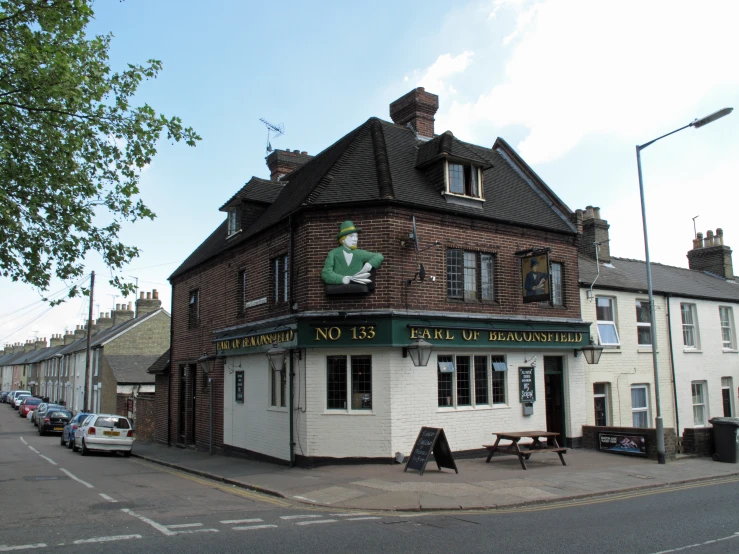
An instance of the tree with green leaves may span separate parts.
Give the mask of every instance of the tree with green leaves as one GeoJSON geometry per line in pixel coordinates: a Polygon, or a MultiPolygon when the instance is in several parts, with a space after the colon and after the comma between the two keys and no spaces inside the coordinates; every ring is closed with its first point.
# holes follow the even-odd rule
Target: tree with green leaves
{"type": "MultiPolygon", "coordinates": [[[[167,139],[193,146],[200,137],[177,117],[167,118],[148,105],[131,105],[141,80],[155,78],[163,66],[159,60],[150,60],[144,65],[128,65],[126,70],[114,73],[109,66],[108,55],[112,34],[90,37],[84,32],[93,15],[93,0],[0,0],[0,275],[47,291],[53,277],[67,281],[83,275],[85,255],[98,251],[113,276],[111,283],[127,295],[134,287],[119,277],[122,267],[140,254],[137,247],[122,244],[118,237],[122,224],[155,217],[139,197],[140,172],[155,156],[157,143],[166,131],[167,139]]],[[[73,286],[70,297],[81,291],[73,286]]]]}

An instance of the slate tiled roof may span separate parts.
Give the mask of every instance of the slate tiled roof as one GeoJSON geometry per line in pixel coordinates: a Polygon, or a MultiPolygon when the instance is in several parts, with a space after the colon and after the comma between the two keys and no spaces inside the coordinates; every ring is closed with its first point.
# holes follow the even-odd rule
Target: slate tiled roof
{"type": "MultiPolygon", "coordinates": [[[[653,263],[651,267],[652,273],[653,291],[656,295],[666,293],[676,296],[732,302],[739,302],[739,283],[729,281],[705,272],[653,263]]],[[[581,255],[579,261],[579,282],[584,286],[590,286],[595,279],[595,288],[603,287],[618,290],[632,290],[647,293],[646,265],[645,261],[613,257],[610,264],[600,263],[600,274],[597,275],[595,260],[581,255]]]]}
{"type": "Polygon", "coordinates": [[[154,375],[167,373],[170,365],[170,349],[167,349],[147,370],[147,372],[154,375]]]}
{"type": "Polygon", "coordinates": [[[574,235],[576,231],[568,219],[570,210],[500,138],[492,149],[478,146],[458,140],[449,132],[427,142],[418,141],[414,130],[373,118],[346,135],[288,176],[288,181],[272,204],[237,238],[226,241],[226,220],[185,260],[169,278],[172,279],[218,254],[243,242],[283,220],[292,212],[313,206],[344,205],[383,201],[437,211],[441,211],[574,235]],[[431,167],[433,158],[444,152],[454,156],[479,162],[484,167],[483,182],[485,201],[481,207],[447,202],[422,166],[431,167]]]}
{"type": "Polygon", "coordinates": [[[256,177],[252,177],[239,191],[220,208],[221,212],[225,210],[230,206],[234,205],[243,200],[271,204],[281,192],[284,187],[284,183],[267,180],[256,177]]]}
{"type": "Polygon", "coordinates": [[[117,384],[124,384],[155,383],[155,376],[146,371],[161,357],[157,355],[104,355],[116,379],[117,384]]]}

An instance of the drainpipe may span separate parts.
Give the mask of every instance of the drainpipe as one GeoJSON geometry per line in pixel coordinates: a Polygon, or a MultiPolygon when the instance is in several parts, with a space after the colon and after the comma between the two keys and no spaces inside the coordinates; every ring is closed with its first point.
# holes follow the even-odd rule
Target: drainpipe
{"type": "Polygon", "coordinates": [[[209,454],[212,455],[213,453],[213,391],[212,378],[209,376],[208,381],[210,401],[210,411],[209,434],[209,454]]]}
{"type": "Polygon", "coordinates": [[[676,386],[676,378],[674,358],[674,354],[671,322],[670,313],[670,297],[669,293],[665,293],[665,297],[667,306],[667,320],[669,343],[670,360],[672,369],[673,393],[674,398],[675,418],[676,427],[675,429],[676,437],[679,437],[679,419],[678,402],[676,386]]]}
{"type": "Polygon", "coordinates": [[[172,320],[174,312],[174,286],[172,286],[171,294],[170,321],[170,359],[169,361],[170,365],[168,373],[168,388],[167,411],[168,416],[167,419],[167,446],[171,447],[171,423],[172,419],[171,410],[172,386],[173,362],[174,357],[173,342],[174,333],[173,330],[173,324],[172,320]]]}
{"type": "MultiPolygon", "coordinates": [[[[289,424],[289,451],[290,467],[294,467],[295,463],[294,423],[293,389],[294,373],[294,358],[293,351],[289,350],[290,357],[288,381],[288,402],[289,424]]],[[[290,311],[293,312],[294,300],[294,274],[295,260],[294,256],[295,250],[294,244],[293,221],[293,217],[290,213],[289,220],[289,300],[290,311]]]]}

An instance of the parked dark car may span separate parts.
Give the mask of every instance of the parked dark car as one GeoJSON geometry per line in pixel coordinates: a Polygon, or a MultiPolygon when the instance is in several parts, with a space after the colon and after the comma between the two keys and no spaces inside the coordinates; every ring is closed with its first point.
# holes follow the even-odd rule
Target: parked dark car
{"type": "Polygon", "coordinates": [[[6,402],[6,398],[10,391],[0,391],[0,403],[4,403],[6,402]]]}
{"type": "Polygon", "coordinates": [[[37,426],[39,422],[39,418],[43,419],[44,415],[51,409],[65,409],[64,407],[58,404],[48,403],[41,403],[37,408],[32,415],[32,423],[37,426]]]}
{"type": "Polygon", "coordinates": [[[61,446],[66,446],[71,450],[74,440],[75,432],[82,423],[91,413],[83,412],[78,412],[64,427],[61,439],[61,446]]]}
{"type": "Polygon", "coordinates": [[[47,433],[63,433],[64,426],[66,425],[73,416],[71,411],[64,409],[51,408],[42,418],[38,418],[38,429],[39,435],[44,435],[47,433]]]}

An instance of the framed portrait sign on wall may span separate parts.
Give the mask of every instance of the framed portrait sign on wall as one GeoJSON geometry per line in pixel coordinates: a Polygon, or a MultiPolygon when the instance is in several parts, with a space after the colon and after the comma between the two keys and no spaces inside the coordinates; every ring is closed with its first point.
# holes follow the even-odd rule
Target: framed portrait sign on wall
{"type": "Polygon", "coordinates": [[[521,268],[523,299],[523,303],[550,301],[551,293],[551,289],[549,265],[549,253],[534,253],[521,257],[521,268]]]}

